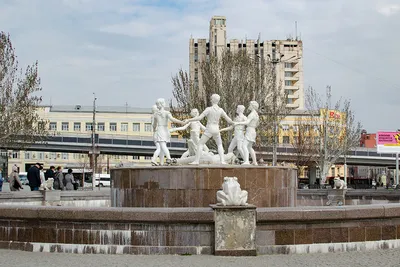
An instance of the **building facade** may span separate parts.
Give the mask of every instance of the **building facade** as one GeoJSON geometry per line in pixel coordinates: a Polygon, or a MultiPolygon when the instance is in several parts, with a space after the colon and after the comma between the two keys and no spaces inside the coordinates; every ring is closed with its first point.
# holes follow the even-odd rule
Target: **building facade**
{"type": "MultiPolygon", "coordinates": [[[[96,132],[100,135],[109,135],[132,136],[151,138],[153,134],[151,123],[151,109],[142,108],[120,107],[101,107],[96,107],[96,132]]],[[[38,109],[39,116],[48,122],[49,132],[52,135],[65,134],[82,135],[87,136],[92,133],[93,121],[93,107],[87,106],[76,105],[74,106],[43,106],[38,109]]],[[[21,172],[27,171],[30,166],[37,162],[43,163],[45,168],[52,166],[56,166],[80,168],[90,168],[89,154],[48,152],[36,151],[15,151],[9,150],[1,155],[8,158],[8,175],[11,171],[11,167],[16,164],[21,172]]],[[[133,155],[129,156],[123,155],[106,155],[100,154],[97,161],[98,168],[105,174],[110,168],[120,164],[145,164],[150,162],[150,157],[138,156],[133,155]]],[[[177,133],[172,133],[172,137],[177,137],[177,133]]]]}
{"type": "Polygon", "coordinates": [[[189,69],[190,77],[193,83],[199,86],[200,91],[202,87],[202,77],[200,65],[202,61],[206,60],[211,56],[217,56],[222,54],[225,49],[233,52],[244,49],[250,55],[262,60],[271,60],[274,56],[278,62],[276,66],[277,82],[281,84],[282,88],[287,95],[287,106],[294,109],[304,109],[304,103],[303,56],[303,45],[301,40],[270,40],[266,41],[256,40],[239,40],[237,39],[227,40],[226,18],[222,16],[213,16],[210,22],[209,33],[209,39],[196,39],[190,38],[189,45],[189,69]]]}

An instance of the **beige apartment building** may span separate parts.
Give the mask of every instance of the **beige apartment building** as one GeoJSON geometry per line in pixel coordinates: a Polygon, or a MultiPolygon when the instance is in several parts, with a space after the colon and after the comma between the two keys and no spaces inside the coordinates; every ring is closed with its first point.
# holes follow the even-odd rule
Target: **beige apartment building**
{"type": "MultiPolygon", "coordinates": [[[[111,107],[102,107],[100,106],[96,108],[96,132],[100,135],[114,135],[151,139],[153,134],[151,124],[151,108],[111,107]]],[[[71,105],[73,106],[44,106],[39,108],[38,112],[40,116],[48,122],[50,133],[54,135],[65,134],[88,136],[92,133],[93,121],[93,106],[71,105]]],[[[12,151],[7,151],[8,163],[8,173],[11,173],[11,168],[15,163],[23,173],[29,166],[37,162],[43,163],[45,168],[52,166],[57,166],[79,168],[90,168],[89,154],[48,152],[34,151],[12,151]]],[[[98,167],[104,174],[110,168],[120,164],[148,164],[151,157],[118,155],[103,155],[101,154],[98,159],[98,167]]],[[[172,133],[173,136],[177,137],[177,133],[172,133]]]]}
{"type": "Polygon", "coordinates": [[[201,90],[202,84],[202,77],[200,69],[200,63],[208,58],[210,55],[217,56],[227,49],[231,51],[245,50],[251,55],[262,60],[270,60],[274,58],[277,63],[276,66],[277,80],[282,85],[282,89],[286,91],[287,95],[287,106],[294,109],[304,109],[304,91],[303,68],[303,45],[301,40],[295,40],[291,39],[285,40],[271,40],[265,41],[244,39],[246,40],[233,39],[227,40],[226,18],[223,16],[213,16],[210,21],[209,34],[209,39],[196,39],[190,38],[189,45],[189,67],[190,77],[193,83],[198,85],[201,90]]]}

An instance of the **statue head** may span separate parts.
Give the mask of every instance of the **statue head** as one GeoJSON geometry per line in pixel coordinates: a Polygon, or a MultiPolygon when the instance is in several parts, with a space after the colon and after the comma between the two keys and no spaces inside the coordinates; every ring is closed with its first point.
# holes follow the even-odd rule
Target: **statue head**
{"type": "Polygon", "coordinates": [[[242,114],[245,110],[245,106],[243,105],[238,105],[237,108],[236,113],[238,114],[242,114]]]}
{"type": "Polygon", "coordinates": [[[165,100],[163,98],[159,98],[158,100],[157,98],[156,105],[158,109],[161,109],[165,107],[165,100]]]}
{"type": "Polygon", "coordinates": [[[198,109],[192,109],[190,114],[191,114],[192,117],[196,117],[200,114],[199,113],[198,109]]]}
{"type": "Polygon", "coordinates": [[[211,97],[211,102],[214,106],[214,104],[218,104],[220,100],[220,96],[217,94],[213,94],[211,97]]]}
{"type": "Polygon", "coordinates": [[[157,110],[158,112],[158,108],[157,105],[153,105],[152,107],[152,111],[153,115],[157,110]]]}
{"type": "Polygon", "coordinates": [[[259,107],[259,104],[255,101],[250,101],[249,108],[250,111],[254,111],[253,110],[257,111],[259,107]]]}

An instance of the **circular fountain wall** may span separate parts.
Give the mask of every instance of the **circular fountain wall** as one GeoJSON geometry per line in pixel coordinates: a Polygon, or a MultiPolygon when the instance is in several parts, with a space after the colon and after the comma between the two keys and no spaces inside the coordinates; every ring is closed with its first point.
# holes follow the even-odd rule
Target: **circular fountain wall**
{"type": "Polygon", "coordinates": [[[246,166],[223,166],[201,165],[199,166],[169,166],[118,168],[111,171],[112,184],[111,189],[111,197],[112,207],[207,207],[211,204],[216,203],[216,192],[221,189],[224,177],[237,177],[242,189],[248,191],[248,203],[261,207],[296,207],[297,191],[297,183],[296,170],[288,167],[246,166]]]}

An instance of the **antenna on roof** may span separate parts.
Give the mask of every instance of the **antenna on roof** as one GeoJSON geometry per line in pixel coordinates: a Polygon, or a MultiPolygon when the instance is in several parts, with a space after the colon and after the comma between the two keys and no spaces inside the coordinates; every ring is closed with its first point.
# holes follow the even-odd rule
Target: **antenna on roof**
{"type": "Polygon", "coordinates": [[[297,21],[295,21],[295,40],[297,41],[298,40],[297,29],[297,21]]]}

